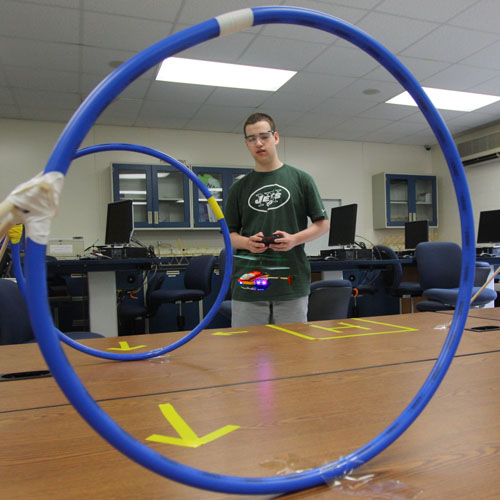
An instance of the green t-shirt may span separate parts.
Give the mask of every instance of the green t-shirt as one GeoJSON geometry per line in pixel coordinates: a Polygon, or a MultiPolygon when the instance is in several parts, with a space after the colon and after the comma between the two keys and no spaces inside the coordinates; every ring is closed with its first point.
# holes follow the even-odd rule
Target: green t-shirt
{"type": "MultiPolygon", "coordinates": [[[[309,217],[313,222],[326,217],[326,212],[314,181],[310,175],[292,166],[285,164],[280,168],[270,172],[261,172],[253,171],[233,184],[228,194],[225,215],[229,230],[248,237],[261,231],[266,236],[272,235],[274,231],[279,230],[294,234],[307,228],[309,217]]],[[[287,252],[276,252],[270,249],[260,255],[237,249],[233,263],[232,298],[241,301],[260,301],[289,300],[308,295],[310,291],[310,267],[302,243],[287,252]],[[241,287],[237,280],[241,276],[252,271],[260,271],[269,275],[269,287],[265,290],[259,291],[241,287]]]]}

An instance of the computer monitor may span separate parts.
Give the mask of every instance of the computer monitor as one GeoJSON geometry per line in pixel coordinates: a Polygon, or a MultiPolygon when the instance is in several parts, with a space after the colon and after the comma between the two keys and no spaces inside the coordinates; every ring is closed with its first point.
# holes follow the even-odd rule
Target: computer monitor
{"type": "Polygon", "coordinates": [[[477,243],[500,243],[500,209],[495,210],[483,211],[480,212],[477,240],[477,243]]]}
{"type": "Polygon", "coordinates": [[[419,221],[407,222],[405,224],[405,249],[415,249],[419,243],[429,241],[428,220],[423,220],[419,221]]]}
{"type": "Polygon", "coordinates": [[[357,204],[351,204],[342,206],[334,207],[331,210],[329,239],[328,246],[334,246],[353,245],[355,242],[356,220],[357,216],[357,204]]]}
{"type": "Polygon", "coordinates": [[[134,227],[133,205],[132,200],[123,200],[121,201],[109,203],[107,207],[107,215],[105,239],[105,245],[125,245],[129,244],[133,233],[134,227]]]}

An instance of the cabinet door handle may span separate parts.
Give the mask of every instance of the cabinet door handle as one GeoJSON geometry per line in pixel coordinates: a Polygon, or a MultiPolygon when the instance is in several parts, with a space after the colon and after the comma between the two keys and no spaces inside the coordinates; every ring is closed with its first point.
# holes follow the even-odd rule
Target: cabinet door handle
{"type": "Polygon", "coordinates": [[[148,216],[147,214],[148,220],[148,224],[152,224],[152,212],[150,211],[148,211],[148,216]]]}
{"type": "Polygon", "coordinates": [[[159,222],[159,215],[158,211],[155,211],[154,214],[154,224],[156,224],[156,226],[159,222]]]}

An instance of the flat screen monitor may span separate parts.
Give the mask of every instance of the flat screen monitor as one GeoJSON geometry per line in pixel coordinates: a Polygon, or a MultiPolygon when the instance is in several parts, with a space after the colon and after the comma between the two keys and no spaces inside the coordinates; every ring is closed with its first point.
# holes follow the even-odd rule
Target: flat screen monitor
{"type": "Polygon", "coordinates": [[[500,209],[496,209],[498,210],[482,211],[480,213],[478,229],[477,243],[500,243],[500,209]]]}
{"type": "Polygon", "coordinates": [[[419,243],[429,241],[428,220],[423,220],[419,221],[407,222],[405,224],[405,249],[415,249],[419,243]]]}
{"type": "Polygon", "coordinates": [[[121,201],[109,203],[107,207],[107,214],[105,240],[105,245],[124,245],[129,244],[133,233],[134,227],[133,205],[132,200],[123,200],[121,201]]]}
{"type": "Polygon", "coordinates": [[[356,220],[357,216],[357,204],[351,204],[349,205],[334,207],[331,210],[329,239],[328,246],[334,246],[351,245],[355,243],[356,220]]]}

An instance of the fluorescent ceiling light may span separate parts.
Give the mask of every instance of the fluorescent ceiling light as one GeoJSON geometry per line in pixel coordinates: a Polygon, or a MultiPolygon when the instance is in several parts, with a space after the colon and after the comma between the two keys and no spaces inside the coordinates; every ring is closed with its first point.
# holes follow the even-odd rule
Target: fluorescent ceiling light
{"type": "Polygon", "coordinates": [[[171,57],[163,60],[156,79],[162,81],[223,87],[269,91],[276,91],[297,73],[294,71],[226,63],[171,57]]]}
{"type": "MultiPolygon", "coordinates": [[[[496,102],[500,100],[500,96],[481,94],[424,87],[424,90],[436,108],[448,110],[463,111],[472,111],[496,102]]],[[[405,105],[416,106],[415,102],[408,92],[404,92],[387,101],[387,103],[405,105]]]]}

